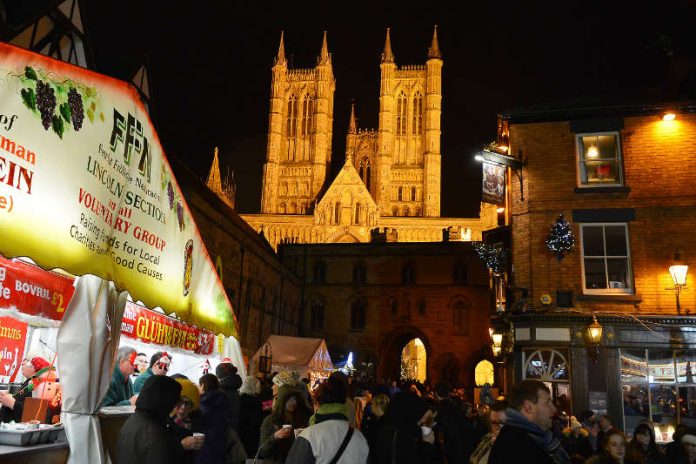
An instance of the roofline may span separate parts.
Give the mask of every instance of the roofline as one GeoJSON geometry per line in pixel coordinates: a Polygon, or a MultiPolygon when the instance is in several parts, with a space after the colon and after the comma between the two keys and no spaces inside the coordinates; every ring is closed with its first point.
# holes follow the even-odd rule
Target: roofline
{"type": "Polygon", "coordinates": [[[552,105],[542,108],[522,108],[505,111],[498,113],[498,117],[511,123],[527,123],[550,122],[611,117],[623,117],[657,115],[668,111],[680,113],[696,113],[696,101],[684,101],[680,102],[668,102],[653,104],[628,104],[620,105],[600,104],[585,106],[580,105],[572,107],[556,107],[552,105]]]}

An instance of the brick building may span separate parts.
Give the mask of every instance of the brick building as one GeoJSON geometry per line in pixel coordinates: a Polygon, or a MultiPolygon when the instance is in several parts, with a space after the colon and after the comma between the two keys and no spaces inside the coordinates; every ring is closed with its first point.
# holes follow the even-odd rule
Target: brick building
{"type": "MultiPolygon", "coordinates": [[[[283,264],[265,239],[258,234],[235,213],[219,194],[224,190],[218,185],[205,185],[182,163],[171,160],[172,167],[211,258],[216,265],[240,326],[239,340],[245,356],[251,356],[270,334],[297,335],[299,331],[301,287],[299,278],[283,264]]],[[[208,176],[220,182],[220,173],[208,176]]]]}
{"type": "Polygon", "coordinates": [[[696,264],[696,104],[692,104],[552,107],[512,111],[500,116],[498,144],[507,155],[484,154],[491,161],[508,166],[506,227],[484,233],[484,239],[510,248],[505,311],[495,322],[496,330],[504,333],[503,352],[515,366],[503,373],[507,384],[527,377],[550,382],[555,396],[567,395],[573,413],[588,409],[605,410],[628,432],[645,416],[662,425],[664,431],[678,422],[696,423],[696,384],[692,378],[696,363],[696,292],[691,283],[681,290],[679,312],[669,268],[676,260],[696,264]],[[561,259],[547,249],[546,239],[560,214],[570,223],[576,247],[561,259]],[[603,330],[599,346],[591,345],[587,333],[594,314],[603,330]]]}
{"type": "Polygon", "coordinates": [[[402,350],[414,339],[420,339],[426,350],[427,378],[473,386],[475,365],[480,361],[490,357],[488,338],[488,275],[469,243],[461,242],[422,243],[312,244],[284,244],[279,247],[279,253],[284,263],[299,275],[302,281],[303,335],[311,337],[324,337],[335,361],[353,352],[355,368],[361,369],[372,362],[372,376],[399,379],[402,350]]]}

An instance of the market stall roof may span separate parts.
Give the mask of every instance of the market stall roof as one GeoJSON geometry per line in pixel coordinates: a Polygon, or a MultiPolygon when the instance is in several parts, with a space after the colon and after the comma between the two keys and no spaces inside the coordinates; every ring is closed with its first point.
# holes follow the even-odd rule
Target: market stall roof
{"type": "Polygon", "coordinates": [[[0,106],[3,110],[0,140],[0,167],[7,175],[0,179],[0,254],[8,258],[28,257],[44,269],[59,268],[78,276],[90,274],[115,283],[118,290],[127,290],[134,299],[151,308],[160,307],[167,313],[175,312],[183,321],[229,336],[236,336],[238,328],[233,310],[167,160],[157,134],[136,89],[127,83],[5,44],[0,44],[0,106]]]}
{"type": "MultiPolygon", "coordinates": [[[[324,339],[271,335],[266,342],[270,345],[272,354],[272,371],[288,371],[293,370],[304,374],[308,371],[330,373],[334,368],[324,339]]],[[[258,366],[258,361],[264,347],[262,346],[254,355],[252,359],[253,366],[258,366]]]]}

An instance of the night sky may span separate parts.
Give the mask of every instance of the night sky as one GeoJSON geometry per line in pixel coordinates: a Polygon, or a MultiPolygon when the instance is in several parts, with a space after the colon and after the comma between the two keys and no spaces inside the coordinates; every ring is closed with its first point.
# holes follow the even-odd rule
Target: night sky
{"type": "Polygon", "coordinates": [[[397,64],[425,64],[433,27],[437,23],[443,60],[442,167],[442,216],[471,216],[477,214],[480,197],[480,165],[473,160],[473,152],[495,137],[496,115],[503,110],[549,102],[574,101],[590,96],[613,99],[619,95],[639,101],[665,94],[671,70],[694,66],[695,50],[696,1],[688,0],[644,2],[584,1],[464,1],[456,8],[438,2],[268,2],[208,1],[180,3],[121,0],[117,2],[87,1],[83,12],[99,72],[126,79],[137,60],[146,55],[150,65],[154,121],[167,156],[181,159],[202,178],[206,175],[215,145],[220,147],[222,169],[235,170],[238,212],[259,213],[262,167],[265,157],[271,70],[281,30],[285,31],[286,53],[296,67],[313,67],[326,29],[336,80],[332,171],[335,175],[343,163],[351,98],[355,100],[359,128],[377,128],[379,99],[379,65],[386,27],[391,27],[392,46],[397,64]]]}

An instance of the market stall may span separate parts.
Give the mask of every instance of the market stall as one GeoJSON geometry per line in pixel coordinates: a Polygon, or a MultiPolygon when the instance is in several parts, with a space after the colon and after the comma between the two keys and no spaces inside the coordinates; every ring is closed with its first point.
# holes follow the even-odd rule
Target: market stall
{"type": "Polygon", "coordinates": [[[270,372],[294,371],[298,372],[301,378],[309,378],[313,386],[316,380],[328,377],[334,368],[324,339],[271,335],[267,340],[266,344],[257,351],[250,362],[249,370],[253,373],[259,372],[259,364],[261,356],[268,352],[271,356],[270,372]],[[266,345],[270,346],[270,351],[267,350],[266,345]]]}
{"type": "MultiPolygon", "coordinates": [[[[62,301],[63,315],[54,340],[62,393],[62,418],[70,445],[72,462],[106,463],[97,414],[100,402],[107,390],[121,336],[122,317],[129,297],[136,303],[171,316],[191,327],[225,336],[226,351],[239,351],[236,343],[237,325],[234,313],[168,163],[145,108],[135,89],[123,82],[4,44],[0,44],[0,217],[0,256],[9,259],[26,257],[44,270],[59,269],[76,277],[72,299],[62,301]]],[[[17,313],[31,314],[33,303],[14,308],[17,313]]],[[[0,298],[6,298],[8,287],[3,287],[0,298]]]]}

